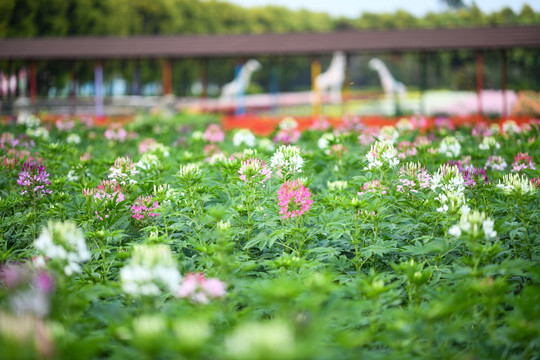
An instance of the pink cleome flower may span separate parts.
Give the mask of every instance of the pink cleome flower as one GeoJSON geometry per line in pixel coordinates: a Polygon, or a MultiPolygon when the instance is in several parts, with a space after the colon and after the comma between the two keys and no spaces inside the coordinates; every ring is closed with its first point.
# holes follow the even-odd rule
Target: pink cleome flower
{"type": "Polygon", "coordinates": [[[278,197],[281,217],[285,219],[302,215],[310,209],[313,201],[310,197],[311,195],[310,191],[302,184],[300,180],[295,180],[293,181],[286,181],[282,186],[278,192],[278,197]]]}
{"type": "Polygon", "coordinates": [[[320,116],[315,118],[314,118],[312,123],[309,128],[311,130],[325,131],[330,128],[331,124],[327,121],[325,117],[320,116]]]}
{"type": "Polygon", "coordinates": [[[530,169],[534,170],[535,169],[534,165],[536,164],[532,161],[531,155],[530,157],[528,153],[518,153],[515,157],[513,164],[512,163],[513,168],[510,172],[518,172],[524,169],[530,169]]]}
{"type": "Polygon", "coordinates": [[[290,128],[292,129],[283,129],[278,132],[273,138],[273,142],[276,143],[287,145],[297,143],[300,138],[301,134],[300,131],[295,128],[290,128]]]}
{"type": "Polygon", "coordinates": [[[472,136],[484,138],[482,137],[488,137],[493,135],[493,133],[488,123],[484,122],[477,122],[472,130],[472,136]]]}
{"type": "Polygon", "coordinates": [[[417,154],[417,150],[414,144],[408,141],[403,141],[398,144],[398,156],[400,159],[404,159],[408,156],[414,156],[417,154]]]}
{"type": "Polygon", "coordinates": [[[123,142],[128,138],[128,134],[126,130],[119,124],[112,124],[112,125],[108,127],[104,134],[105,138],[109,140],[123,142]]]}
{"type": "Polygon", "coordinates": [[[262,184],[266,181],[271,177],[272,171],[265,163],[265,161],[260,159],[254,158],[250,158],[250,159],[243,161],[241,166],[238,172],[241,175],[238,177],[246,183],[262,184]]]}
{"type": "Polygon", "coordinates": [[[328,155],[332,156],[341,157],[343,154],[348,152],[347,148],[342,144],[333,144],[335,145],[331,145],[330,149],[328,151],[328,155]]]}
{"type": "Polygon", "coordinates": [[[500,156],[493,155],[488,158],[488,159],[485,165],[485,169],[491,168],[492,170],[496,170],[500,171],[504,170],[507,166],[507,165],[504,159],[500,156]]]}
{"type": "Polygon", "coordinates": [[[225,137],[225,135],[220,126],[221,125],[215,124],[209,124],[204,133],[204,140],[205,140],[211,143],[219,143],[224,141],[225,137]]]}
{"type": "Polygon", "coordinates": [[[218,145],[214,144],[206,144],[203,150],[205,156],[213,156],[211,155],[222,153],[218,145]]]}
{"type": "Polygon", "coordinates": [[[418,190],[425,189],[429,188],[431,180],[431,176],[427,170],[419,163],[408,163],[401,167],[399,174],[399,183],[395,189],[399,192],[407,192],[418,193],[418,190]]]}
{"type": "Polygon", "coordinates": [[[151,138],[146,138],[142,140],[141,141],[138,148],[139,154],[143,154],[149,151],[151,147],[157,143],[155,139],[151,138]]]}
{"type": "Polygon", "coordinates": [[[188,273],[177,292],[175,297],[182,298],[188,298],[194,302],[207,304],[210,299],[219,298],[223,298],[226,294],[226,284],[216,278],[206,278],[204,274],[200,273],[188,273]]]}
{"type": "Polygon", "coordinates": [[[118,204],[125,200],[125,197],[123,193],[123,188],[114,180],[103,180],[97,189],[91,189],[83,188],[82,192],[85,197],[92,196],[95,204],[101,204],[99,211],[95,210],[96,216],[102,221],[112,213],[118,204]]]}
{"type": "Polygon", "coordinates": [[[386,194],[386,190],[387,188],[381,184],[380,180],[373,180],[371,181],[363,184],[362,191],[358,192],[358,195],[361,196],[365,194],[366,193],[377,193],[386,194]]]}
{"type": "Polygon", "coordinates": [[[18,158],[14,157],[13,158],[6,155],[3,155],[0,159],[1,160],[0,164],[0,168],[7,170],[11,170],[16,168],[20,166],[18,158]]]}
{"type": "Polygon", "coordinates": [[[157,210],[159,205],[157,201],[153,201],[152,196],[139,196],[135,203],[131,207],[131,211],[134,215],[132,217],[142,222],[145,218],[148,219],[159,216],[159,214],[153,212],[157,210]]]}
{"type": "Polygon", "coordinates": [[[71,120],[68,118],[61,118],[57,120],[55,124],[58,130],[63,131],[71,131],[73,128],[75,124],[73,120],[71,120]]]}

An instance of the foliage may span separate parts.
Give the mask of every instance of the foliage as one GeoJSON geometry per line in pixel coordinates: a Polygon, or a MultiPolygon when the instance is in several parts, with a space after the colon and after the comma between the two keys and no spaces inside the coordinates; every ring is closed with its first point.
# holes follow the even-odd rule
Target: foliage
{"type": "MultiPolygon", "coordinates": [[[[372,132],[360,123],[350,128],[340,128],[333,137],[314,129],[303,133],[298,144],[302,161],[301,172],[263,174],[265,182],[241,180],[239,170],[244,160],[261,159],[269,163],[274,151],[268,146],[235,146],[229,133],[216,152],[205,156],[204,126],[193,116],[189,127],[178,117],[164,121],[142,118],[126,127],[126,141],[108,140],[103,128],[88,128],[77,121],[74,130],[59,130],[46,123],[50,138],[34,137],[35,147],[20,149],[28,129],[23,123],[1,126],[1,159],[17,156],[39,158],[49,175],[51,194],[30,199],[21,195],[17,179],[23,164],[0,163],[0,260],[4,265],[18,263],[17,267],[3,267],[0,279],[0,346],[6,358],[78,358],[352,359],[363,358],[534,358],[540,349],[540,235],[540,192],[535,181],[524,192],[499,190],[499,184],[513,187],[540,175],[538,168],[519,169],[519,177],[509,177],[511,166],[504,170],[486,169],[488,181],[464,182],[463,173],[472,166],[483,168],[490,155],[502,156],[510,165],[517,153],[527,154],[538,164],[540,132],[537,126],[509,126],[488,128],[501,147],[479,152],[482,137],[464,126],[451,134],[461,147],[461,157],[453,159],[438,151],[441,141],[449,136],[448,127],[435,128],[425,135],[408,126],[400,129],[394,148],[384,137],[389,131],[372,134],[381,139],[372,149],[385,149],[367,156],[372,146],[359,143],[359,135],[372,132]],[[49,228],[51,243],[68,248],[72,237],[85,242],[90,254],[77,258],[77,271],[66,273],[59,257],[29,259],[39,254],[33,242],[49,228]],[[135,164],[142,156],[139,145],[150,136],[161,145],[144,148],[159,159],[162,167],[129,173],[123,186],[107,184],[117,159],[130,156],[135,164]],[[294,217],[281,217],[278,193],[283,184],[294,180],[313,201],[294,217]],[[50,299],[50,308],[25,300],[34,278],[47,274],[46,291],[39,300],[50,299]],[[140,221],[129,209],[139,199],[151,196],[154,215],[140,221]],[[342,151],[336,152],[318,146],[317,138],[333,139],[342,151]],[[66,142],[70,132],[80,135],[80,145],[66,142]],[[386,161],[369,169],[367,164],[381,155],[386,161]],[[401,153],[401,141],[418,151],[401,153]],[[441,206],[443,195],[454,200],[453,206],[441,206]],[[419,173],[429,186],[415,186],[419,173]],[[37,306],[46,316],[28,313],[37,306]],[[98,216],[107,206],[109,217],[98,216]],[[25,275],[13,276],[15,270],[25,275]]],[[[264,168],[262,163],[249,160],[243,173],[252,174],[264,168]]]]}

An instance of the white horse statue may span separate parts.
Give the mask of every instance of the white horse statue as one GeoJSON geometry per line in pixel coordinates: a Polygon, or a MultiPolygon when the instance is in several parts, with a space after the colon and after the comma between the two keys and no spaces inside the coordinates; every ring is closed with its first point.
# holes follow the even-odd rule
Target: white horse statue
{"type": "Polygon", "coordinates": [[[346,57],[344,53],[340,51],[336,51],[333,55],[331,62],[327,70],[319,75],[315,79],[315,87],[318,92],[322,92],[328,90],[330,91],[331,101],[335,103],[341,103],[341,89],[345,80],[346,61],[346,57]]]}
{"type": "Polygon", "coordinates": [[[234,101],[235,97],[240,94],[244,93],[248,87],[251,77],[252,73],[260,69],[261,65],[258,61],[254,59],[250,59],[244,64],[233,81],[228,83],[223,86],[221,94],[220,100],[226,102],[230,102],[234,101]]]}
{"type": "Polygon", "coordinates": [[[374,58],[369,61],[368,65],[371,69],[376,70],[378,74],[387,99],[394,102],[396,93],[399,97],[399,100],[402,106],[406,104],[407,98],[407,93],[406,86],[402,83],[394,79],[390,72],[386,66],[379,58],[374,58]]]}

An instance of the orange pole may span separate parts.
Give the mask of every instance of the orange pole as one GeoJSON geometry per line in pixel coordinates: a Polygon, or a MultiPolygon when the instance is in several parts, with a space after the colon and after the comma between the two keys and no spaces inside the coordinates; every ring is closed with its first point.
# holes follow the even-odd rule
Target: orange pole
{"type": "Polygon", "coordinates": [[[167,58],[163,60],[162,67],[162,79],[163,95],[171,95],[172,93],[172,70],[171,59],[167,58]]]}
{"type": "Polygon", "coordinates": [[[321,74],[321,65],[320,61],[317,57],[313,57],[311,63],[311,80],[313,99],[312,107],[312,111],[314,116],[320,115],[322,112],[322,95],[320,89],[316,88],[315,80],[317,76],[321,74]]]}

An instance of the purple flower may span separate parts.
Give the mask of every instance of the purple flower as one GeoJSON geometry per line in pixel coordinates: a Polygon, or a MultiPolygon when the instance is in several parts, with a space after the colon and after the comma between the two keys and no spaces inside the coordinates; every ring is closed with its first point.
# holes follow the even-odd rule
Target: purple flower
{"type": "Polygon", "coordinates": [[[44,166],[38,161],[27,161],[23,166],[22,171],[18,174],[19,178],[17,181],[18,185],[23,187],[21,194],[23,195],[27,193],[37,197],[49,194],[53,192],[46,187],[51,184],[48,179],[49,175],[46,171],[44,166]]]}
{"type": "Polygon", "coordinates": [[[55,289],[55,282],[49,273],[45,270],[36,268],[27,263],[25,264],[12,264],[4,265],[0,270],[0,282],[6,286],[9,303],[14,313],[19,316],[31,314],[40,317],[44,317],[49,313],[50,305],[50,297],[55,289]]]}
{"type": "Polygon", "coordinates": [[[41,272],[36,272],[33,279],[34,286],[42,292],[47,294],[52,293],[55,287],[54,281],[53,280],[49,274],[45,271],[39,271],[41,272]]]}
{"type": "Polygon", "coordinates": [[[487,184],[489,181],[485,170],[481,168],[474,167],[470,167],[465,170],[461,171],[464,179],[464,185],[468,187],[473,187],[477,185],[478,184],[487,184]]]}

